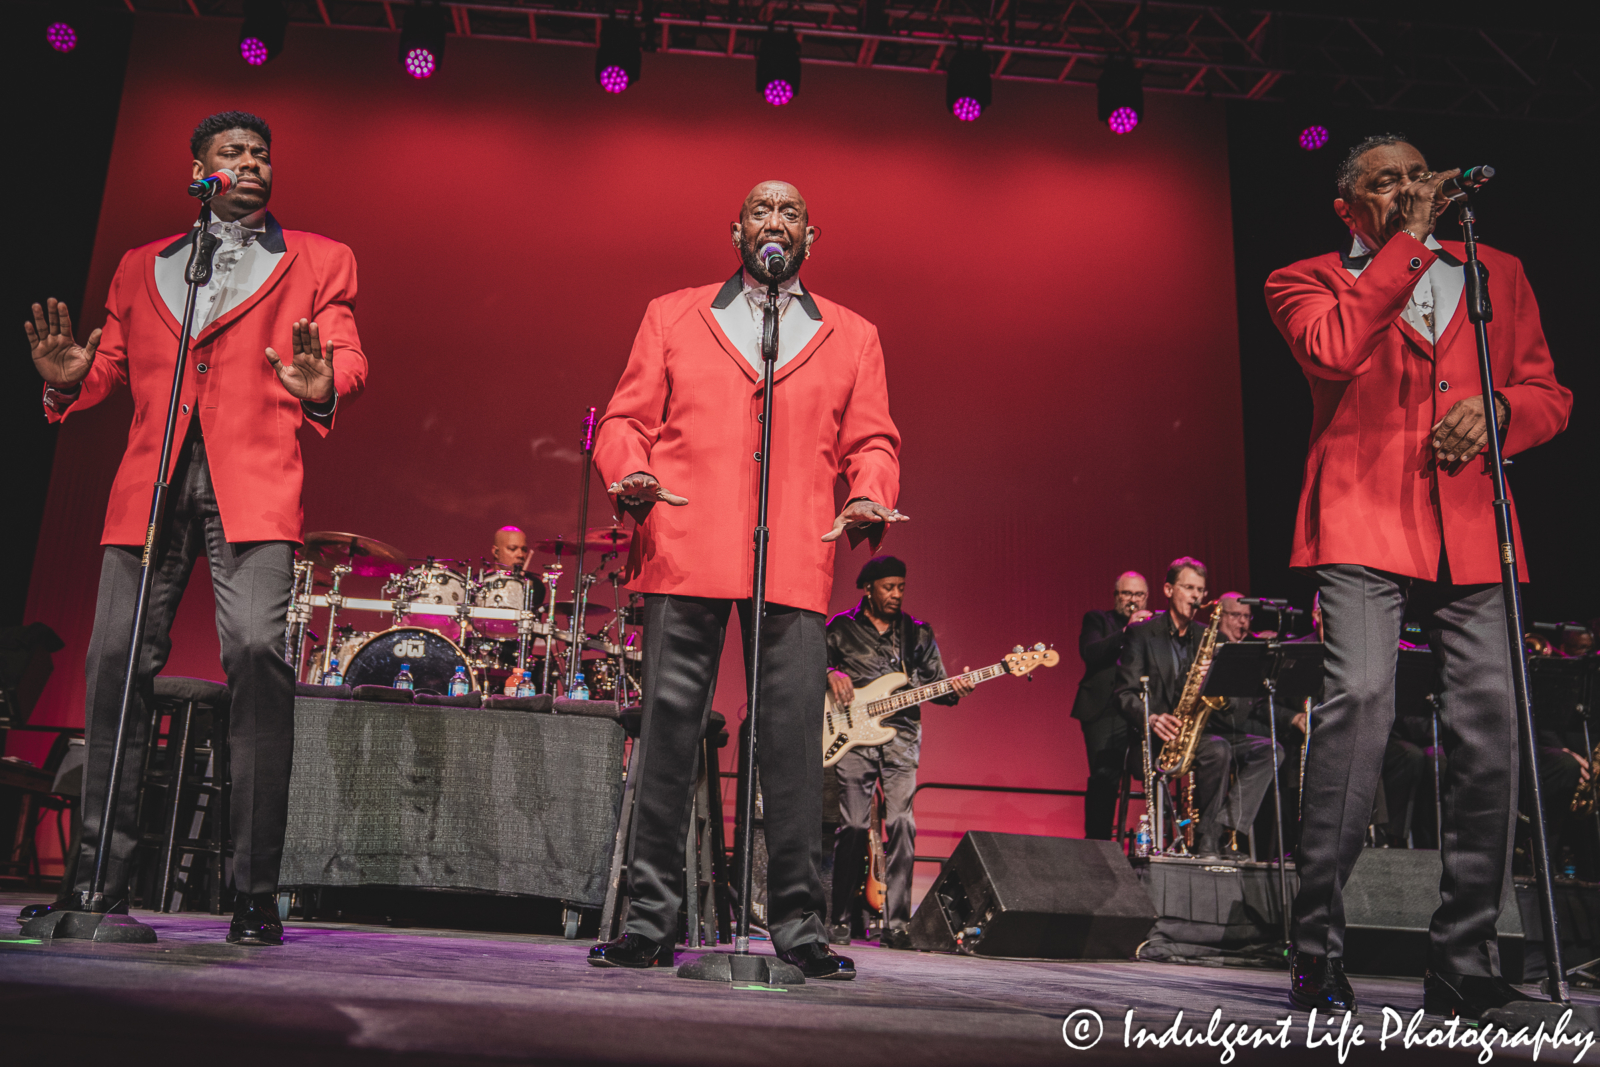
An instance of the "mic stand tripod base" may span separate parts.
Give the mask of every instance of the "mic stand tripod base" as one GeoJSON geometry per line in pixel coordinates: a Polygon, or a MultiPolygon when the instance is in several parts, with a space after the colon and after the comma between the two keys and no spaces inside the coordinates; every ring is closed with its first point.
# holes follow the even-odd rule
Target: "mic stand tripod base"
{"type": "Polygon", "coordinates": [[[21,937],[44,941],[76,939],[105,943],[147,944],[157,942],[155,930],[126,914],[59,909],[30,920],[21,927],[21,937]]]}
{"type": "Polygon", "coordinates": [[[770,986],[804,985],[804,975],[798,967],[772,956],[712,951],[701,955],[677,968],[677,977],[742,985],[755,984],[770,986]]]}

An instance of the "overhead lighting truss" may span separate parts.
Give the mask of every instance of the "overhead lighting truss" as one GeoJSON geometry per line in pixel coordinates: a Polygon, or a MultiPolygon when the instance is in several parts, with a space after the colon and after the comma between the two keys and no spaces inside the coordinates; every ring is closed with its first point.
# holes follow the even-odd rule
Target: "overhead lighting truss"
{"type": "MultiPolygon", "coordinates": [[[[624,6],[593,0],[546,3],[502,1],[447,3],[455,35],[596,46],[598,20],[632,12],[654,51],[753,59],[768,28],[793,29],[805,63],[942,74],[957,40],[982,41],[994,60],[993,79],[1096,86],[1110,56],[1133,55],[1146,92],[1282,102],[1296,80],[1313,80],[1332,105],[1380,111],[1409,111],[1569,122],[1591,122],[1600,112],[1600,34],[1549,29],[1487,28],[1444,22],[1431,23],[1135,0],[993,0],[840,0],[798,0],[785,4],[744,0],[643,0],[624,6]]],[[[399,29],[408,0],[288,0],[291,21],[372,30],[399,29]]],[[[178,15],[236,19],[243,16],[244,0],[92,0],[99,6],[178,15]]]]}

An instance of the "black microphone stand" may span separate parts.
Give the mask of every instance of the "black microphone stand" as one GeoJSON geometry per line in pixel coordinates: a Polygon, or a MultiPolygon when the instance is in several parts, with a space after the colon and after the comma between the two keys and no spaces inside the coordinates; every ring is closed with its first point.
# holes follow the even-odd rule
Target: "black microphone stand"
{"type": "Polygon", "coordinates": [[[1460,217],[1466,254],[1464,300],[1475,333],[1482,399],[1488,434],[1488,461],[1494,489],[1494,507],[1506,625],[1511,657],[1513,691],[1532,806],[1531,840],[1546,954],[1550,1000],[1563,1005],[1571,1002],[1556,924],[1554,896],[1534,729],[1529,698],[1529,681],[1518,570],[1504,470],[1504,461],[1486,325],[1493,315],[1488,288],[1488,274],[1478,258],[1474,226],[1475,213],[1465,192],[1459,197],[1460,217]]]}
{"type": "Polygon", "coordinates": [[[569,621],[567,660],[561,696],[565,697],[571,693],[581,664],[582,644],[586,636],[584,619],[590,579],[583,572],[589,505],[589,489],[592,478],[597,409],[591,406],[582,420],[583,436],[581,440],[581,471],[578,536],[574,569],[573,609],[569,621]]]}
{"type": "MultiPolygon", "coordinates": [[[[742,820],[738,877],[740,906],[733,954],[709,952],[677,969],[678,977],[712,981],[757,983],[775,985],[803,984],[804,977],[799,968],[773,957],[750,954],[750,926],[753,873],[753,825],[755,810],[758,709],[761,688],[769,531],[769,513],[774,370],[779,347],[778,290],[776,282],[769,282],[764,310],[761,349],[763,365],[763,412],[761,418],[760,474],[757,523],[754,532],[754,568],[751,617],[749,689],[747,706],[748,724],[742,756],[745,768],[740,785],[739,810],[742,820]]],[[[699,916],[688,916],[691,931],[696,928],[699,916]]]]}
{"type": "Polygon", "coordinates": [[[152,585],[162,547],[175,427],[189,348],[198,290],[210,281],[218,238],[206,229],[211,218],[209,194],[203,199],[195,227],[196,235],[185,269],[187,289],[163,439],[143,550],[107,789],[101,815],[91,887],[75,909],[57,909],[24,925],[24,937],[88,939],[103,942],[155,943],[155,930],[129,916],[108,914],[117,902],[105,901],[104,888],[117,799],[124,770],[124,757],[130,717],[134,702],[152,585]]]}

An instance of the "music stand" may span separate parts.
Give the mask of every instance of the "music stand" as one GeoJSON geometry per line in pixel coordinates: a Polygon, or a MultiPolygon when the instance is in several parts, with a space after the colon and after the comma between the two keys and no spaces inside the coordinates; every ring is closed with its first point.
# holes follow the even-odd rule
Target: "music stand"
{"type": "Polygon", "coordinates": [[[1273,743],[1273,790],[1277,861],[1279,874],[1284,943],[1290,944],[1290,923],[1281,791],[1277,756],[1276,703],[1279,697],[1293,701],[1316,695],[1322,689],[1324,645],[1317,642],[1249,641],[1219,644],[1201,691],[1201,696],[1253,699],[1265,694],[1268,702],[1267,716],[1270,738],[1273,743]]]}

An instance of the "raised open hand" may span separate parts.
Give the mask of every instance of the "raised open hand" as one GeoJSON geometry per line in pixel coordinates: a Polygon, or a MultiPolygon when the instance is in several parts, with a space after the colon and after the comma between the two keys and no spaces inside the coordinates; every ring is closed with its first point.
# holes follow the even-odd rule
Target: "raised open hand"
{"type": "Polygon", "coordinates": [[[886,508],[872,501],[863,499],[850,502],[836,519],[831,529],[821,537],[822,542],[834,542],[851,526],[869,526],[879,522],[894,523],[909,521],[909,517],[894,509],[886,508]]]}
{"type": "Polygon", "coordinates": [[[55,387],[70,387],[78,384],[87,376],[92,366],[101,337],[101,330],[97,329],[91,332],[86,346],[76,345],[69,309],[66,304],[50,297],[44,307],[36,303],[32,305],[33,320],[25,323],[25,332],[28,338],[35,367],[46,381],[55,387]]]}
{"type": "Polygon", "coordinates": [[[292,345],[291,362],[286,365],[272,347],[266,348],[265,355],[287,392],[297,399],[315,404],[325,404],[334,394],[333,360],[333,341],[321,342],[317,324],[303,318],[292,325],[292,345]]]}

